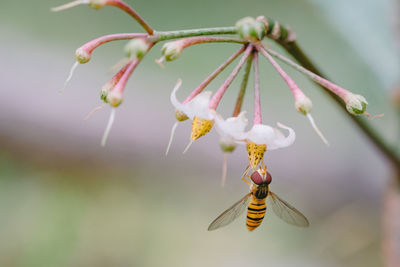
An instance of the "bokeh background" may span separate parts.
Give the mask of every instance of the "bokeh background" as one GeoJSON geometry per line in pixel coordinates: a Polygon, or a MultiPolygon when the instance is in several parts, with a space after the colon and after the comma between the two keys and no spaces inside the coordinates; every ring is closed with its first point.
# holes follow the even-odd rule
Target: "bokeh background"
{"type": "MultiPolygon", "coordinates": [[[[105,34],[121,32],[142,32],[137,23],[120,10],[109,6],[97,12],[83,5],[60,13],[51,13],[49,8],[65,3],[61,0],[12,1],[2,0],[0,4],[0,90],[1,94],[0,117],[0,266],[252,266],[381,266],[382,212],[382,197],[387,183],[393,173],[384,158],[327,96],[303,76],[284,66],[315,103],[312,114],[332,146],[326,147],[314,133],[305,117],[295,111],[291,94],[283,81],[263,59],[260,65],[264,123],[272,125],[279,121],[294,128],[298,138],[292,147],[266,153],[266,162],[273,176],[272,190],[304,212],[311,222],[310,229],[299,229],[283,223],[271,213],[257,230],[249,234],[242,217],[227,227],[214,232],[207,232],[208,223],[248,192],[248,187],[239,178],[247,162],[245,147],[239,147],[229,156],[228,177],[225,187],[219,186],[223,155],[218,146],[218,137],[214,131],[195,143],[185,155],[181,153],[189,140],[190,122],[182,123],[179,127],[169,155],[164,155],[174,117],[174,110],[169,101],[169,95],[177,79],[183,78],[183,88],[179,93],[180,100],[237,49],[235,44],[209,44],[192,47],[184,51],[179,60],[166,64],[165,70],[153,63],[160,55],[160,44],[149,53],[129,81],[124,102],[119,109],[106,148],[100,147],[100,140],[109,116],[109,107],[99,111],[87,122],[82,121],[89,111],[101,104],[99,97],[100,88],[111,76],[110,69],[123,55],[124,41],[107,44],[96,50],[90,63],[80,66],[63,94],[58,93],[74,61],[74,50],[86,42],[105,34]]],[[[385,113],[384,117],[371,122],[391,143],[398,141],[398,119],[391,101],[392,90],[399,81],[400,60],[398,43],[399,3],[393,0],[339,1],[308,0],[190,1],[176,0],[164,1],[126,0],[157,30],[168,30],[232,25],[243,16],[267,15],[293,28],[297,35],[299,43],[321,69],[333,80],[368,99],[370,114],[385,113]]],[[[225,96],[219,110],[226,116],[230,114],[240,82],[239,78],[225,96]]],[[[228,74],[228,69],[209,88],[214,91],[228,74]]],[[[245,109],[250,109],[253,95],[250,89],[245,99],[245,109]]],[[[270,42],[273,48],[283,51],[270,42]]]]}

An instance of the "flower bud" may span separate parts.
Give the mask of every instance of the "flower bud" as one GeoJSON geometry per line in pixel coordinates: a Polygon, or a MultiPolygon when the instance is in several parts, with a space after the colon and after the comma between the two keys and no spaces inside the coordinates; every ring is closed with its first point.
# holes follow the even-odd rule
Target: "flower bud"
{"type": "Polygon", "coordinates": [[[297,97],[295,101],[295,108],[301,113],[305,115],[309,113],[311,113],[310,112],[312,108],[312,103],[310,99],[307,96],[303,95],[301,97],[297,97]]]}
{"type": "Polygon", "coordinates": [[[127,43],[124,49],[127,56],[127,57],[131,57],[142,58],[145,54],[146,53],[148,48],[148,44],[142,39],[133,39],[127,43]]]}
{"type": "Polygon", "coordinates": [[[115,91],[110,91],[107,96],[107,100],[110,105],[114,107],[117,107],[122,103],[123,99],[123,94],[121,92],[115,91]]]}
{"type": "Polygon", "coordinates": [[[102,86],[100,94],[101,100],[102,100],[106,103],[108,103],[108,95],[111,90],[113,87],[113,86],[110,82],[103,85],[103,88],[102,86]]]}
{"type": "Polygon", "coordinates": [[[182,50],[182,46],[180,41],[176,41],[172,42],[169,42],[164,44],[161,50],[162,53],[166,61],[171,61],[176,59],[179,57],[182,50]]]}
{"type": "Polygon", "coordinates": [[[236,147],[236,144],[233,142],[222,139],[220,139],[219,144],[222,151],[226,153],[230,153],[234,151],[236,147]]]}
{"type": "Polygon", "coordinates": [[[242,19],[238,21],[237,20],[236,27],[237,29],[240,37],[248,41],[258,41],[262,40],[266,33],[266,28],[264,23],[251,17],[246,17],[242,19]]]}
{"type": "Polygon", "coordinates": [[[91,54],[86,51],[86,50],[81,47],[76,50],[75,55],[77,61],[82,64],[89,62],[91,58],[91,54]]]}
{"type": "Polygon", "coordinates": [[[177,121],[184,121],[188,119],[188,116],[183,112],[179,110],[175,110],[175,116],[177,121]]]}
{"type": "Polygon", "coordinates": [[[349,113],[353,115],[357,115],[364,114],[366,110],[366,107],[368,103],[365,98],[361,95],[357,95],[352,93],[348,93],[343,99],[346,105],[346,108],[349,113]]]}
{"type": "Polygon", "coordinates": [[[107,0],[90,0],[89,2],[89,6],[92,7],[92,8],[97,10],[103,8],[106,4],[107,0]]]}

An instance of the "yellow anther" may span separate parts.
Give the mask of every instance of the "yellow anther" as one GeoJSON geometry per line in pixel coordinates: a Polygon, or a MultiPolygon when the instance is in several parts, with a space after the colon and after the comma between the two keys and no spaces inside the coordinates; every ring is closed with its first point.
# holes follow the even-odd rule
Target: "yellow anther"
{"type": "Polygon", "coordinates": [[[188,116],[186,114],[179,110],[175,110],[175,116],[177,121],[184,121],[188,119],[188,116]]]}
{"type": "Polygon", "coordinates": [[[192,124],[192,127],[191,140],[196,140],[202,136],[206,134],[210,131],[213,126],[214,122],[215,121],[211,120],[202,119],[198,117],[194,117],[192,124]]]}
{"type": "Polygon", "coordinates": [[[264,154],[266,151],[266,145],[264,144],[259,145],[253,142],[250,141],[246,143],[246,148],[248,152],[248,158],[250,166],[254,169],[257,169],[258,164],[262,161],[264,154]]]}

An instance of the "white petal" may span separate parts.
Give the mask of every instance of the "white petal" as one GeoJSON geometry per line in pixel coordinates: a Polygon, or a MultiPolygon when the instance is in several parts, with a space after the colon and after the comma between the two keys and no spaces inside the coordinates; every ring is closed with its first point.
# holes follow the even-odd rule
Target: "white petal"
{"type": "Polygon", "coordinates": [[[208,106],[209,104],[211,93],[210,91],[202,92],[187,103],[183,104],[177,99],[176,94],[182,83],[181,79],[179,79],[171,94],[170,99],[174,107],[185,114],[191,119],[192,119],[196,116],[201,118],[206,119],[212,120],[214,116],[208,106]]]}
{"type": "Polygon", "coordinates": [[[251,141],[257,144],[263,144],[267,145],[267,150],[272,150],[284,147],[290,146],[295,140],[295,132],[290,128],[282,124],[278,123],[278,126],[285,129],[289,131],[289,135],[287,137],[281,132],[277,129],[267,125],[261,124],[254,125],[251,130],[247,134],[246,139],[251,141]]]}
{"type": "Polygon", "coordinates": [[[191,119],[196,116],[200,118],[205,119],[212,120],[214,116],[211,114],[211,110],[209,108],[209,103],[212,92],[210,91],[206,91],[201,93],[195,97],[190,101],[184,105],[184,113],[191,119]]]}
{"type": "Polygon", "coordinates": [[[242,111],[237,117],[233,117],[227,118],[225,121],[218,113],[215,117],[215,120],[217,132],[218,132],[222,139],[231,140],[243,140],[245,137],[245,129],[248,123],[248,120],[245,115],[247,111],[242,111]]]}
{"type": "Polygon", "coordinates": [[[170,100],[175,108],[178,110],[183,112],[183,106],[178,100],[176,96],[176,93],[180,87],[182,83],[182,80],[180,79],[178,79],[177,83],[174,88],[170,96],[170,100]]]}
{"type": "Polygon", "coordinates": [[[274,143],[275,147],[271,147],[268,149],[274,149],[286,147],[291,145],[294,143],[296,136],[296,135],[293,129],[289,127],[278,122],[277,125],[281,128],[285,129],[289,131],[289,134],[286,138],[278,129],[274,129],[280,133],[280,138],[275,139],[274,143]]]}

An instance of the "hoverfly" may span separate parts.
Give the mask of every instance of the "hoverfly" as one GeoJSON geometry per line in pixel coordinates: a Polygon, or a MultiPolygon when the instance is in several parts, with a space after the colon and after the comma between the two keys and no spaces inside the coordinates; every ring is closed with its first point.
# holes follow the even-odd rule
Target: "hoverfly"
{"type": "Polygon", "coordinates": [[[246,172],[242,178],[250,187],[250,192],[219,216],[209,225],[208,230],[211,231],[226,226],[241,215],[247,207],[247,215],[246,224],[249,231],[252,231],[260,225],[266,212],[266,199],[268,199],[268,204],[279,218],[288,223],[297,226],[304,227],[308,227],[309,223],[306,217],[302,213],[285,201],[281,199],[268,188],[272,180],[270,173],[266,171],[266,168],[264,164],[264,168],[260,168],[252,173],[249,177],[246,172]],[[245,176],[251,179],[251,183],[243,178],[245,176]]]}

